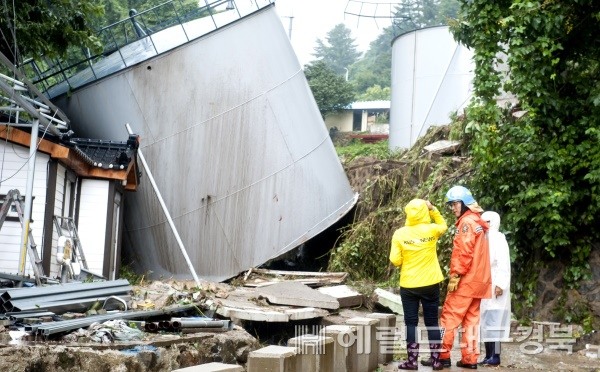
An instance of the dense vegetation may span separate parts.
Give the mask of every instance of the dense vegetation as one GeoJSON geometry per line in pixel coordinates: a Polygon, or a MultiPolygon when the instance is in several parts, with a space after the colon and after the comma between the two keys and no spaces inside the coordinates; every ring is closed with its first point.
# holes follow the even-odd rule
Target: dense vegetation
{"type": "Polygon", "coordinates": [[[24,56],[35,56],[40,55],[57,56],[64,55],[69,46],[73,45],[98,50],[102,47],[92,28],[92,26],[103,13],[103,7],[92,0],[66,0],[54,2],[48,7],[48,3],[37,0],[21,0],[17,3],[5,0],[0,7],[0,30],[1,34],[0,51],[8,58],[17,63],[22,62],[24,56]]]}
{"type": "Polygon", "coordinates": [[[474,0],[462,2],[459,18],[451,25],[456,38],[474,50],[476,67],[474,86],[476,98],[467,111],[464,131],[472,136],[470,149],[476,169],[473,185],[483,204],[503,214],[504,229],[510,233],[516,272],[521,274],[519,291],[525,304],[530,304],[534,296],[530,282],[524,277],[531,274],[531,263],[557,259],[568,265],[564,278],[567,285],[573,286],[590,275],[589,259],[591,250],[600,238],[596,217],[600,212],[600,40],[597,33],[600,28],[600,3],[592,0],[546,1],[497,1],[474,0]],[[502,110],[493,99],[502,91],[513,93],[518,101],[517,107],[502,110]],[[511,73],[505,76],[495,67],[504,62],[511,73]],[[510,114],[518,110],[525,114],[518,120],[510,114]]]}
{"type": "MultiPolygon", "coordinates": [[[[66,0],[47,2],[36,0],[21,0],[17,2],[5,1],[0,4],[0,50],[5,56],[18,65],[31,58],[35,59],[40,65],[48,67],[49,59],[60,58],[62,65],[82,60],[84,56],[88,56],[101,53],[114,47],[115,39],[126,36],[103,33],[101,28],[129,17],[129,12],[133,9],[140,13],[162,4],[163,5],[135,19],[146,29],[165,28],[177,21],[177,18],[187,14],[197,17],[204,15],[196,0],[105,0],[101,2],[90,0],[66,0]]],[[[135,33],[131,29],[129,37],[135,37],[135,33]]],[[[128,21],[123,27],[132,27],[128,21]]],[[[122,27],[119,32],[125,33],[122,27]]]]}

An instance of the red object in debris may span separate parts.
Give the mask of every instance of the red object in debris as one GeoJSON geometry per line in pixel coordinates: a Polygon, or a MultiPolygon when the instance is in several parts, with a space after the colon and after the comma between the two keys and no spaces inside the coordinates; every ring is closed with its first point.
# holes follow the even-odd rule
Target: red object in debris
{"type": "Polygon", "coordinates": [[[373,143],[388,139],[389,135],[387,134],[351,134],[350,137],[359,139],[364,143],[373,143]]]}

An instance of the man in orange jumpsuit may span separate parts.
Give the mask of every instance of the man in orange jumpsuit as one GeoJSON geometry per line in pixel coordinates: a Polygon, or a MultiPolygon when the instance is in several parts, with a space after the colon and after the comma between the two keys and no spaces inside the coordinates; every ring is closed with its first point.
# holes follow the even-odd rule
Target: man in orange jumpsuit
{"type": "MultiPolygon", "coordinates": [[[[482,298],[491,298],[491,274],[489,256],[489,247],[487,233],[489,226],[479,215],[484,211],[479,206],[468,189],[461,186],[454,186],[446,193],[446,201],[457,218],[455,234],[450,264],[450,276],[447,295],[444,303],[440,320],[440,326],[443,330],[442,349],[440,360],[445,367],[451,367],[450,354],[457,329],[462,324],[461,360],[456,365],[462,368],[477,369],[478,357],[480,310],[480,303],[482,298]]],[[[431,361],[422,361],[422,365],[430,365],[431,361]]]]}

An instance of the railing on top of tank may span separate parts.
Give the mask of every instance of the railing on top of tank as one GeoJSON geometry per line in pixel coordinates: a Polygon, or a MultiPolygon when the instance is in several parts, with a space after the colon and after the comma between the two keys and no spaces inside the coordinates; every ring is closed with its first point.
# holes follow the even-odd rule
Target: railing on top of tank
{"type": "Polygon", "coordinates": [[[122,52],[124,48],[142,40],[151,45],[152,55],[156,55],[197,38],[224,25],[217,22],[215,16],[222,12],[231,11],[235,14],[227,24],[272,4],[275,0],[254,0],[242,1],[228,0],[204,1],[205,5],[191,7],[180,0],[169,0],[164,3],[139,13],[134,9],[129,10],[129,17],[100,29],[97,34],[103,44],[103,52],[92,56],[89,49],[76,49],[69,50],[66,57],[61,60],[44,56],[37,59],[27,59],[19,68],[29,77],[39,90],[50,97],[69,91],[99,79],[141,61],[133,52],[128,55],[122,52]],[[180,38],[167,48],[158,48],[155,40],[156,34],[171,27],[180,25],[184,37],[180,38]],[[202,33],[189,35],[185,23],[210,16],[213,28],[202,33]],[[64,84],[62,88],[51,94],[52,88],[64,84]],[[109,57],[113,58],[111,62],[107,61],[109,57]]]}

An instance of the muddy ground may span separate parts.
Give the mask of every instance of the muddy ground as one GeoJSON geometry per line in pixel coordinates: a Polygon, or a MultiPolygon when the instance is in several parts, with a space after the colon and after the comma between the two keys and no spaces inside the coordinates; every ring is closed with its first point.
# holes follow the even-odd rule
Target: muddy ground
{"type": "MultiPolygon", "coordinates": [[[[477,370],[490,371],[513,371],[517,370],[528,371],[600,371],[600,345],[591,345],[587,350],[576,336],[580,329],[576,326],[569,328],[561,326],[555,329],[554,338],[550,337],[550,331],[551,323],[544,323],[529,327],[519,325],[513,322],[511,335],[513,342],[501,343],[501,365],[497,367],[486,367],[480,366],[477,370]],[[558,339],[562,340],[562,347],[556,348],[560,343],[558,339]],[[542,333],[535,333],[541,329],[542,333]],[[570,347],[570,351],[566,349],[570,347]]],[[[379,372],[387,372],[398,371],[397,366],[406,356],[406,344],[401,340],[394,348],[394,362],[380,366],[379,372]]],[[[356,312],[352,310],[343,310],[339,316],[332,316],[324,321],[337,323],[348,317],[359,316],[362,311],[356,312]]],[[[452,365],[451,369],[445,368],[444,371],[467,371],[455,366],[461,357],[460,349],[456,346],[451,355],[452,365]]],[[[429,359],[429,351],[424,351],[419,354],[420,359],[429,359]]],[[[403,316],[397,316],[397,328],[403,327],[403,316]]],[[[431,371],[432,368],[419,365],[419,371],[431,371]]],[[[427,343],[423,343],[419,345],[423,349],[428,347],[427,343]]],[[[419,324],[424,325],[422,318],[419,324]]]]}
{"type": "MultiPolygon", "coordinates": [[[[528,371],[600,371],[600,360],[595,357],[588,357],[582,353],[576,352],[569,354],[564,351],[551,350],[547,347],[538,354],[525,354],[521,348],[521,343],[503,343],[501,357],[501,365],[497,367],[479,367],[478,370],[489,371],[513,371],[517,370],[528,371]]],[[[460,351],[456,350],[452,352],[451,358],[453,365],[450,369],[444,369],[444,371],[464,371],[466,370],[455,366],[456,361],[460,360],[460,351]]],[[[397,371],[397,363],[392,363],[383,367],[381,371],[397,371]]],[[[419,366],[419,370],[424,371],[432,371],[430,367],[419,366]]],[[[420,358],[428,358],[427,353],[420,358]]]]}

